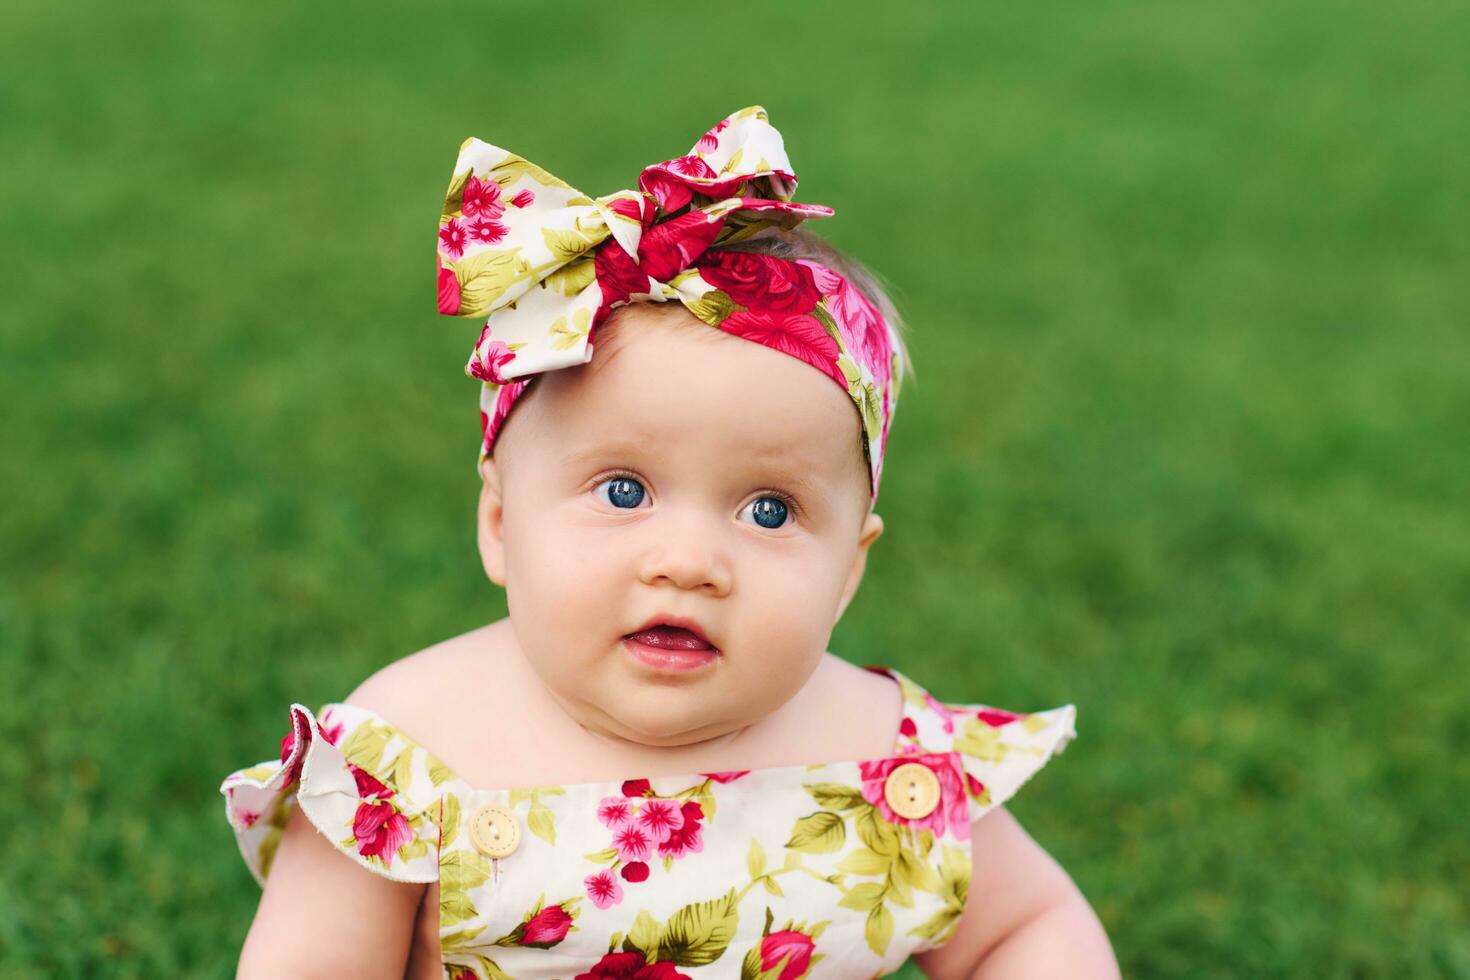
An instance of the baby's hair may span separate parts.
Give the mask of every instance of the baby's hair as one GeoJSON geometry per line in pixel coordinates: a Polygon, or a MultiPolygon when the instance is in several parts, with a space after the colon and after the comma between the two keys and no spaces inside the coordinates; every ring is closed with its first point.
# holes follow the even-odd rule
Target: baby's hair
{"type": "Polygon", "coordinates": [[[727,250],[765,254],[792,261],[805,259],[818,262],[832,269],[852,283],[864,297],[872,303],[893,327],[895,349],[899,356],[901,377],[893,380],[916,377],[905,342],[904,334],[907,328],[881,277],[858,260],[842,252],[824,239],[801,226],[789,230],[769,229],[756,236],[720,247],[727,250]]]}

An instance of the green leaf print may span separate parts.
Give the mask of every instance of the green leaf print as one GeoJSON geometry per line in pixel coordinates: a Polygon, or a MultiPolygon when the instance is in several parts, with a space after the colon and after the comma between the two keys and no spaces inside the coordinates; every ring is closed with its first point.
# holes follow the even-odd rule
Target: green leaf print
{"type": "Polygon", "coordinates": [[[838,327],[833,317],[826,307],[825,302],[819,302],[810,314],[819,321],[827,333],[836,343],[841,351],[846,349],[838,327]]]}
{"type": "Polygon", "coordinates": [[[595,243],[592,238],[572,229],[564,229],[542,228],[543,240],[553,259],[560,263],[568,262],[584,254],[595,243]]]}
{"type": "MultiPolygon", "coordinates": [[[[476,917],[477,911],[468,894],[462,891],[454,892],[442,890],[440,902],[440,929],[458,925],[476,917]]],[[[477,936],[483,930],[473,929],[469,931],[477,936]]]]}
{"type": "Polygon", "coordinates": [[[403,791],[412,784],[412,749],[405,748],[399,753],[390,767],[392,784],[397,787],[399,791],[403,791]]]}
{"type": "Polygon", "coordinates": [[[972,866],[971,862],[962,849],[941,845],[942,855],[940,870],[941,886],[940,891],[947,899],[952,898],[956,904],[963,906],[966,901],[972,866]]]}
{"type": "Polygon", "coordinates": [[[774,878],[770,876],[766,876],[761,879],[763,887],[771,894],[780,897],[784,897],[784,892],[774,878]]]}
{"type": "Polygon", "coordinates": [[[717,326],[736,309],[736,305],[729,295],[718,289],[713,289],[696,300],[685,304],[686,308],[698,318],[711,326],[717,326]]]}
{"type": "Polygon", "coordinates": [[[522,177],[529,177],[544,187],[575,190],[568,185],[539,166],[515,154],[508,154],[504,160],[497,164],[487,172],[486,177],[500,184],[504,189],[522,177]]]}
{"type": "Polygon", "coordinates": [[[442,798],[442,815],[440,829],[441,841],[440,845],[442,849],[447,849],[456,838],[459,831],[461,815],[461,808],[457,796],[450,794],[445,794],[442,798]]]}
{"type": "Polygon", "coordinates": [[[866,802],[859,789],[832,783],[820,783],[818,784],[806,784],[805,787],[819,805],[832,810],[845,811],[862,805],[866,802]]]}
{"type": "Polygon", "coordinates": [[[400,846],[396,853],[399,859],[410,860],[425,856],[429,852],[430,848],[428,841],[418,837],[414,837],[400,846]]]}
{"type": "Polygon", "coordinates": [[[440,861],[441,902],[440,906],[441,928],[453,926],[474,917],[477,912],[467,893],[472,889],[477,888],[490,878],[490,870],[476,852],[465,850],[458,850],[443,854],[440,861]]]}
{"type": "Polygon", "coordinates": [[[799,819],[795,824],[792,835],[784,847],[810,853],[832,853],[840,850],[846,840],[846,829],[842,818],[837,814],[825,811],[818,811],[810,815],[799,819]]]}
{"type": "Polygon", "coordinates": [[[461,315],[488,312],[495,301],[525,275],[524,263],[518,262],[519,248],[504,249],[488,249],[467,257],[461,261],[449,265],[455,275],[461,290],[461,315]]]}
{"type": "Polygon", "coordinates": [[[894,919],[892,913],[882,904],[870,911],[865,926],[865,935],[869,948],[880,957],[884,956],[888,945],[891,940],[894,928],[894,919]]]}
{"type": "Polygon", "coordinates": [[[595,263],[593,257],[585,256],[565,265],[542,280],[542,285],[554,290],[563,296],[575,296],[584,290],[595,278],[595,263]]]}
{"type": "Polygon", "coordinates": [[[962,908],[951,906],[947,906],[938,911],[926,921],[908,931],[907,935],[933,940],[948,932],[954,926],[962,912],[962,908]]]}
{"type": "Polygon", "coordinates": [[[900,839],[897,829],[885,820],[873,806],[869,805],[858,812],[855,822],[856,829],[859,837],[867,847],[878,853],[892,857],[898,854],[900,846],[900,839]]]}
{"type": "Polygon", "coordinates": [[[764,870],[766,859],[765,851],[758,838],[753,838],[747,857],[747,867],[752,878],[759,878],[764,870]]]}
{"type": "Polygon", "coordinates": [[[883,855],[865,847],[859,847],[848,853],[836,866],[837,871],[867,876],[887,874],[895,858],[883,855]]]}
{"type": "Polygon", "coordinates": [[[893,873],[896,879],[906,885],[930,893],[939,893],[942,886],[939,876],[929,864],[918,859],[912,851],[904,848],[900,852],[893,866],[893,873]]]}
{"type": "Polygon", "coordinates": [[[641,909],[623,941],[623,951],[628,952],[637,952],[645,955],[647,962],[652,963],[657,959],[661,934],[661,930],[658,923],[646,909],[641,909]]]}
{"type": "Polygon", "coordinates": [[[567,350],[587,336],[593,311],[583,307],[573,313],[571,325],[569,327],[565,316],[560,317],[550,326],[550,334],[553,348],[557,350],[567,350]]]}
{"type": "Polygon", "coordinates": [[[344,758],[361,768],[376,772],[392,736],[387,726],[368,720],[357,726],[349,736],[339,744],[339,749],[344,758]]]}
{"type": "Polygon", "coordinates": [[[274,859],[283,836],[282,829],[272,827],[265,835],[259,847],[258,854],[258,865],[261,870],[262,877],[268,878],[272,867],[274,859]]]}
{"type": "Polygon", "coordinates": [[[533,833],[545,840],[550,844],[555,845],[556,841],[556,835],[552,810],[538,801],[531,807],[527,818],[528,826],[533,833]]]}
{"type": "Polygon", "coordinates": [[[696,967],[711,964],[723,954],[735,935],[738,924],[738,903],[733,887],[726,895],[714,900],[688,905],[674,913],[665,925],[659,944],[661,960],[668,960],[682,966],[696,967]]]}
{"type": "Polygon", "coordinates": [[[440,224],[446,224],[454,218],[462,210],[463,194],[473,170],[468,168],[463,173],[453,176],[447,191],[441,215],[440,224]]]}
{"type": "Polygon", "coordinates": [[[450,769],[441,762],[431,756],[430,759],[428,769],[430,779],[433,785],[438,786],[452,777],[452,773],[450,769]]]}
{"type": "Polygon", "coordinates": [[[862,912],[870,911],[881,905],[885,894],[885,889],[882,884],[875,882],[862,882],[850,889],[838,902],[839,906],[862,912]]]}

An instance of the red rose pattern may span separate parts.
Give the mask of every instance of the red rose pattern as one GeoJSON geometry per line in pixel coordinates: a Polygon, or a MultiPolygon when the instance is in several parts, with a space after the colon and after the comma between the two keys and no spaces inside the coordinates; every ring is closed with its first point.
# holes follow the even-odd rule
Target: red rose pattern
{"type": "Polygon", "coordinates": [[[704,255],[696,264],[702,278],[711,285],[729,295],[735,302],[752,310],[807,313],[814,309],[821,297],[810,269],[802,264],[763,254],[717,250],[704,255]]]}
{"type": "Polygon", "coordinates": [[[776,980],[795,980],[807,973],[815,943],[809,936],[797,931],[787,930],[768,934],[761,939],[760,954],[762,971],[768,971],[785,962],[776,980]]]}
{"type": "Polygon", "coordinates": [[[915,753],[887,759],[859,763],[862,780],[861,793],[865,800],[876,808],[885,820],[896,825],[930,830],[938,837],[950,832],[959,840],[969,840],[969,811],[962,768],[953,753],[915,753]],[[917,763],[927,766],[937,777],[941,792],[939,805],[926,817],[911,819],[900,816],[888,805],[885,794],[887,777],[898,765],[917,763]]]}
{"type": "Polygon", "coordinates": [[[573,921],[572,917],[559,905],[552,905],[542,910],[525,923],[518,944],[522,946],[546,948],[562,941],[566,936],[573,921]]]}
{"type": "Polygon", "coordinates": [[[674,963],[661,961],[647,965],[645,955],[637,952],[606,953],[588,972],[575,975],[575,980],[691,980],[687,975],[679,972],[674,963]]]}

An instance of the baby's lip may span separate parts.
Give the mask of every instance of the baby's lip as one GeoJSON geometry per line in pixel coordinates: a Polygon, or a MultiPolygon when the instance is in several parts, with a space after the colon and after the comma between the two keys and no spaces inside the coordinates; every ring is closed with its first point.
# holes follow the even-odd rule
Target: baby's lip
{"type": "Polygon", "coordinates": [[[642,626],[625,636],[631,636],[644,631],[663,626],[686,630],[711,648],[719,651],[717,647],[710,641],[708,634],[697,621],[684,617],[664,615],[656,615],[645,622],[642,626]]]}

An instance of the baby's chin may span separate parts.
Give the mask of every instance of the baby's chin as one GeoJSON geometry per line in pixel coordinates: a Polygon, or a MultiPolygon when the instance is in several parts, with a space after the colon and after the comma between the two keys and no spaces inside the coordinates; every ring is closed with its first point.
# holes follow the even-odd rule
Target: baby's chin
{"type": "Polygon", "coordinates": [[[622,679],[617,682],[603,685],[591,696],[590,703],[603,717],[603,724],[619,737],[645,746],[666,748],[693,745],[712,739],[744,726],[745,722],[729,717],[731,703],[727,697],[719,697],[718,687],[701,685],[673,687],[652,685],[634,680],[622,679]]]}

